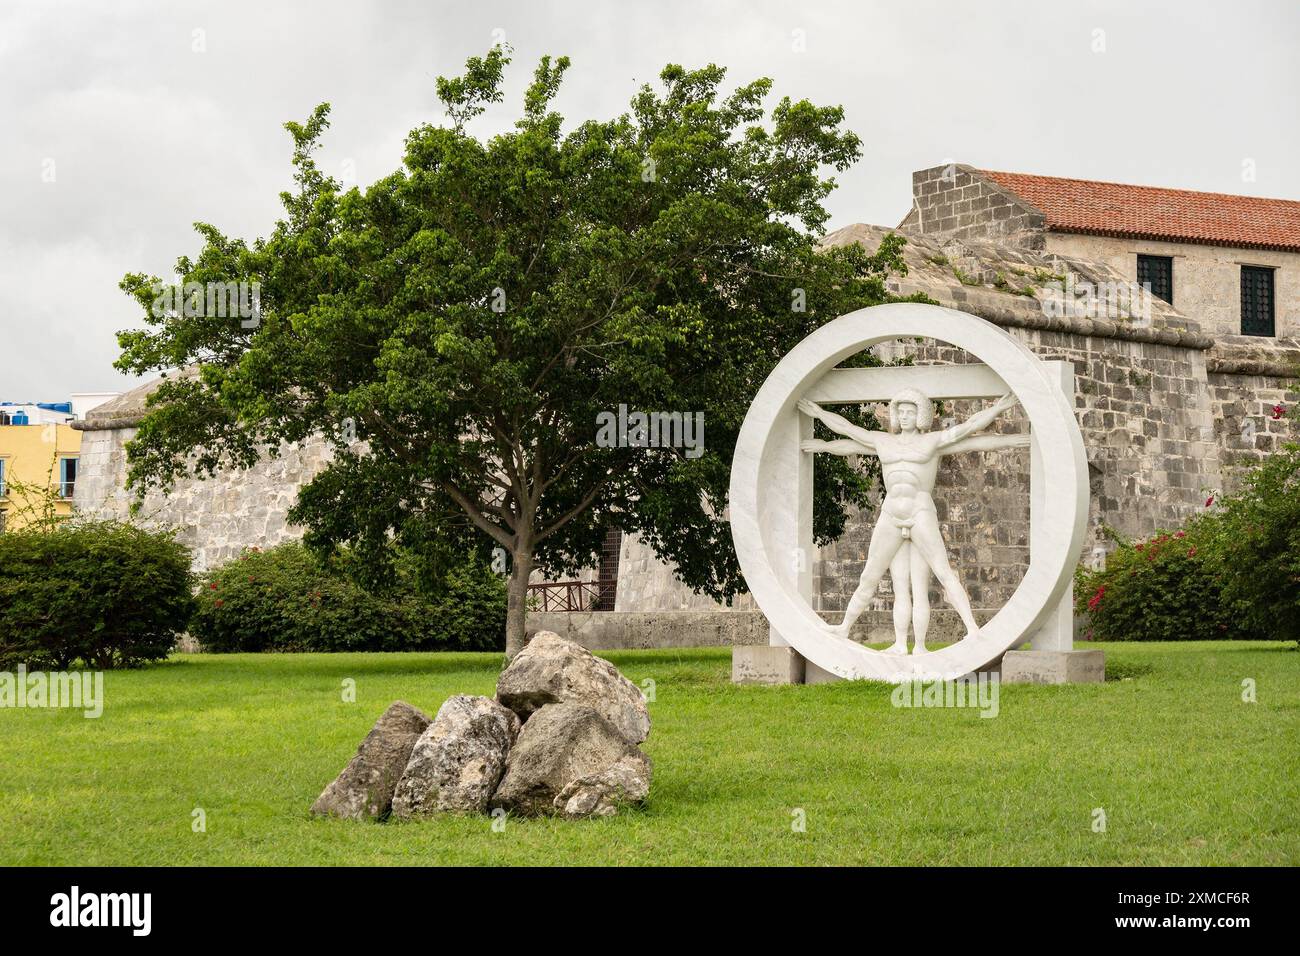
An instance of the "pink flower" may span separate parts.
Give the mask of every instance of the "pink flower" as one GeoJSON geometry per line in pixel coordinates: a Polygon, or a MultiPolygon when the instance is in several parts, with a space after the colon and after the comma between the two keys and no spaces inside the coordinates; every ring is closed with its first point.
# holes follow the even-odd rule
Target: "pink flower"
{"type": "Polygon", "coordinates": [[[1189,558],[1195,557],[1197,553],[1197,548],[1194,546],[1188,549],[1187,554],[1189,558]]]}
{"type": "Polygon", "coordinates": [[[1096,611],[1096,610],[1100,604],[1106,590],[1105,585],[1103,585],[1098,587],[1098,588],[1094,595],[1088,600],[1088,607],[1090,611],[1096,611]]]}
{"type": "Polygon", "coordinates": [[[1214,496],[1212,495],[1206,498],[1205,507],[1209,507],[1213,504],[1214,500],[1214,496]]]}
{"type": "Polygon", "coordinates": [[[1272,416],[1273,420],[1278,420],[1282,418],[1285,413],[1285,406],[1281,404],[1277,404],[1272,407],[1272,416]]]}
{"type": "Polygon", "coordinates": [[[1185,532],[1180,530],[1175,533],[1175,538],[1181,539],[1185,537],[1185,532]]]}
{"type": "Polygon", "coordinates": [[[219,585],[215,581],[210,584],[210,589],[213,590],[217,590],[219,585]]]}

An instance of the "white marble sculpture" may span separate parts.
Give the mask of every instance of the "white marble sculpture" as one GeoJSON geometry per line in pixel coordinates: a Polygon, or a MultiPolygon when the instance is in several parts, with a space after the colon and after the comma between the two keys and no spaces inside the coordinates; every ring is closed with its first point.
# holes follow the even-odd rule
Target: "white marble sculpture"
{"type": "Polygon", "coordinates": [[[941,432],[929,431],[934,417],[934,402],[917,388],[906,388],[895,394],[889,404],[890,432],[866,430],[804,398],[798,406],[803,413],[817,419],[844,438],[832,441],[810,439],[800,442],[805,453],[827,453],[840,456],[872,454],[879,458],[885,490],[860,582],[849,601],[841,624],[826,626],[833,635],[846,638],[855,622],[867,608],[887,570],[890,574],[894,595],[893,617],[896,642],[886,653],[907,654],[909,622],[915,637],[915,653],[924,653],[930,616],[928,581],[932,572],[967,629],[966,639],[980,632],[964,587],[949,562],[932,495],[940,461],[944,455],[976,450],[988,450],[1030,445],[1030,435],[977,434],[991,425],[998,415],[1017,404],[1013,395],[1004,395],[996,404],[941,432]]]}
{"type": "MultiPolygon", "coordinates": [[[[1074,409],[1074,371],[1069,362],[1043,360],[1001,328],[968,313],[925,303],[889,303],[841,316],[818,328],[783,357],[752,401],[738,437],[733,458],[729,507],[737,558],[750,590],[769,623],[769,643],[793,649],[810,665],[837,677],[902,682],[922,676],[951,679],[979,671],[1028,641],[1038,650],[1069,650],[1072,645],[1071,583],[1085,539],[1088,510],[1087,461],[1074,409]],[[883,653],[830,631],[813,607],[815,546],[812,509],[814,459],[803,443],[813,438],[813,420],[798,410],[803,399],[821,406],[890,401],[897,403],[898,432],[863,435],[885,461],[896,483],[887,496],[902,510],[878,534],[898,537],[871,565],[874,573],[900,557],[903,523],[910,520],[907,572],[913,594],[924,592],[924,578],[935,569],[927,562],[921,575],[912,574],[918,523],[901,504],[905,473],[913,503],[928,495],[940,455],[962,448],[1005,447],[988,442],[1030,442],[1030,561],[1022,580],[1008,601],[964,640],[931,650],[920,643],[911,654],[883,653]],[[978,435],[1011,401],[1005,399],[965,423],[962,437],[940,449],[951,434],[914,427],[927,418],[925,402],[897,402],[905,388],[914,388],[937,400],[992,400],[1011,393],[1029,422],[1029,436],[978,435]],[[972,362],[947,366],[854,368],[840,363],[881,342],[929,338],[968,352],[972,362]]],[[[919,526],[927,536],[931,512],[926,510],[919,526]]],[[[941,537],[931,553],[947,558],[941,537]]]]}

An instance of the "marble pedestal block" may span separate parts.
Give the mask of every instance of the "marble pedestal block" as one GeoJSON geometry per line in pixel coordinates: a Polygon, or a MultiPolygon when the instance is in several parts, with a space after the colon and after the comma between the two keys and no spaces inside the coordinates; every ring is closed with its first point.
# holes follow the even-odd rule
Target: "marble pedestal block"
{"type": "Polygon", "coordinates": [[[831,672],[820,667],[810,660],[805,659],[804,664],[804,683],[809,684],[819,684],[836,682],[844,679],[831,672]]]}
{"type": "Polygon", "coordinates": [[[1043,651],[1039,650],[1010,650],[1002,658],[1001,682],[1008,683],[1063,684],[1068,683],[1103,683],[1105,678],[1104,653],[1100,650],[1043,651]]]}
{"type": "Polygon", "coordinates": [[[805,659],[791,647],[776,645],[733,646],[732,682],[739,684],[801,684],[805,682],[805,659]]]}

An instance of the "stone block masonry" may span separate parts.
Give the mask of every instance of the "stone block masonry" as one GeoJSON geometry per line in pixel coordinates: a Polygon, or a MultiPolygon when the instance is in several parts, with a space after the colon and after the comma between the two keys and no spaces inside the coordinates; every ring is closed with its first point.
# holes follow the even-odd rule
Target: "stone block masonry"
{"type": "Polygon", "coordinates": [[[913,207],[899,228],[920,233],[943,233],[958,239],[976,238],[995,241],[1013,242],[1031,248],[1043,248],[1045,217],[1022,200],[966,165],[950,164],[913,172],[913,207]]]}
{"type": "Polygon", "coordinates": [[[332,459],[332,449],[325,441],[282,447],[278,458],[264,460],[247,470],[220,471],[206,480],[180,480],[171,492],[149,490],[134,517],[130,514],[135,492],[126,490],[127,460],[125,445],[137,433],[136,427],[94,428],[95,420],[77,423],[83,429],[81,459],[74,500],[76,511],[97,518],[132,519],[150,527],[176,527],[178,540],[192,549],[194,570],[210,569],[235,558],[247,547],[267,548],[283,542],[300,538],[304,530],[288,523],[288,511],[295,502],[299,488],[313,478],[332,459]]]}

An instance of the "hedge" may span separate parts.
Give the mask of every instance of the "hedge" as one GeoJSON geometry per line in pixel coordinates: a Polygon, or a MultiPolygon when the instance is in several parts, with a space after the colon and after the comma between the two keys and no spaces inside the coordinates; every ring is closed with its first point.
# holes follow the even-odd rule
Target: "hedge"
{"type": "Polygon", "coordinates": [[[166,657],[180,632],[185,630],[194,606],[190,551],[167,532],[152,532],[121,522],[76,520],[51,529],[21,529],[0,535],[0,666],[65,669],[79,661],[98,669],[136,665],[166,657]]]}
{"type": "Polygon", "coordinates": [[[265,550],[249,549],[230,562],[201,576],[191,633],[208,652],[504,650],[505,590],[500,580],[470,560],[451,572],[437,597],[427,596],[399,581],[381,593],[365,587],[334,566],[320,560],[298,541],[265,550]]]}

